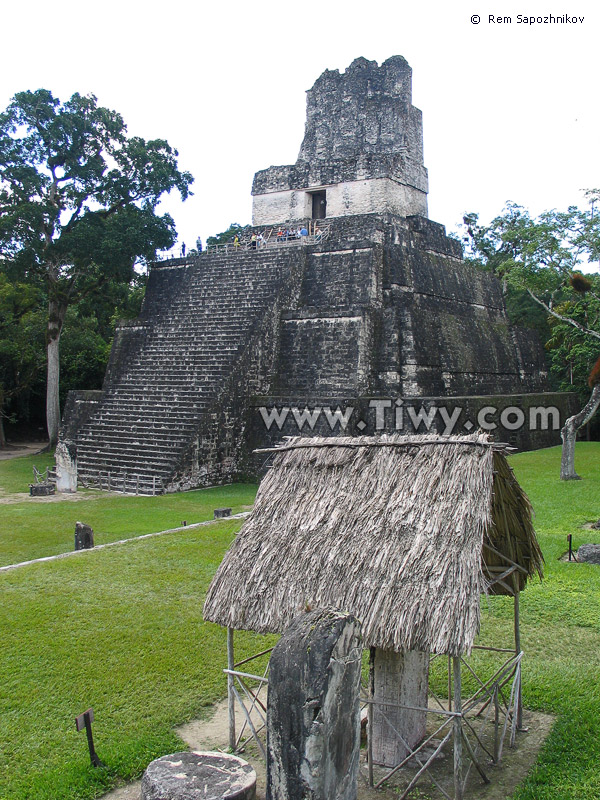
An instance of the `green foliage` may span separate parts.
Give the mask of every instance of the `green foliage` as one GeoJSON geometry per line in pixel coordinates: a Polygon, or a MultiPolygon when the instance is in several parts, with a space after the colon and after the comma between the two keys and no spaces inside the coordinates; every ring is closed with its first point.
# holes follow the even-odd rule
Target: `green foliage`
{"type": "Polygon", "coordinates": [[[532,218],[527,210],[515,203],[508,203],[502,214],[493,219],[489,226],[479,226],[477,213],[466,214],[463,220],[464,238],[468,257],[479,261],[501,279],[505,278],[516,287],[542,294],[565,290],[573,273],[583,261],[595,260],[600,249],[600,216],[593,217],[587,212],[572,206],[564,212],[553,210],[544,212],[537,218],[532,218]]]}
{"type": "Polygon", "coordinates": [[[98,275],[129,276],[131,265],[137,257],[152,257],[157,246],[163,249],[172,245],[174,238],[173,222],[167,215],[157,216],[155,210],[161,196],[175,187],[186,199],[192,179],[190,174],[178,172],[177,153],[165,140],[145,141],[138,137],[128,138],[124,120],[115,112],[98,106],[94,95],[75,94],[63,104],[45,89],[16,94],[5,112],[0,115],[0,162],[3,171],[0,186],[0,242],[6,260],[25,273],[37,273],[46,279],[50,265],[57,270],[61,283],[84,284],[98,275]]]}
{"type": "Polygon", "coordinates": [[[539,304],[534,301],[526,291],[507,283],[505,295],[506,310],[511,323],[518,326],[533,329],[537,332],[542,342],[547,342],[551,334],[551,325],[547,312],[539,304]]]}
{"type": "MultiPolygon", "coordinates": [[[[550,336],[547,345],[551,358],[551,369],[557,380],[560,389],[564,391],[576,391],[582,403],[586,402],[590,392],[588,381],[591,367],[600,354],[600,343],[588,336],[575,329],[570,325],[560,320],[552,319],[550,325],[550,336]]],[[[569,311],[574,318],[585,322],[583,308],[573,308],[569,311]]]]}
{"type": "MultiPolygon", "coordinates": [[[[43,399],[45,391],[46,359],[44,340],[47,312],[47,295],[43,289],[31,284],[11,280],[0,270],[0,391],[4,391],[4,412],[7,434],[11,435],[13,424],[41,424],[43,420],[43,399]]],[[[118,320],[139,317],[147,276],[136,273],[130,283],[121,283],[110,279],[67,309],[60,356],[61,379],[60,388],[61,404],[70,389],[99,389],[102,385],[115,327],[118,320]]]]}
{"type": "Polygon", "coordinates": [[[40,292],[36,287],[23,283],[12,282],[0,271],[0,447],[3,442],[2,428],[4,419],[10,419],[15,413],[19,403],[25,394],[30,391],[43,371],[45,360],[43,343],[44,318],[39,309],[40,292]]]}
{"type": "Polygon", "coordinates": [[[232,223],[226,231],[225,231],[210,237],[207,240],[207,245],[212,246],[224,244],[233,240],[236,234],[240,236],[240,240],[243,235],[249,231],[251,226],[247,225],[243,226],[237,223],[232,223]]]}
{"type": "Polygon", "coordinates": [[[110,352],[110,342],[105,340],[100,333],[98,321],[95,316],[82,316],[80,307],[73,306],[67,312],[64,328],[64,337],[60,355],[61,383],[61,399],[63,403],[69,390],[73,389],[94,388],[101,388],[110,352]]]}
{"type": "MultiPolygon", "coordinates": [[[[534,220],[526,209],[511,203],[487,226],[479,226],[477,213],[466,214],[463,221],[468,256],[474,264],[492,272],[502,280],[507,291],[507,306],[511,320],[534,327],[541,333],[550,354],[552,373],[561,389],[577,391],[583,402],[589,395],[587,377],[600,352],[600,276],[596,274],[581,275],[579,271],[581,265],[598,259],[600,252],[600,218],[573,206],[562,212],[554,210],[545,212],[534,220]]],[[[598,191],[587,192],[591,199],[598,200],[598,191]]]]}
{"type": "Polygon", "coordinates": [[[67,308],[111,282],[127,284],[133,279],[135,262],[154,258],[157,250],[169,249],[177,238],[172,217],[156,213],[159,201],[165,193],[177,188],[184,200],[188,195],[193,176],[178,169],[177,152],[165,141],[128,137],[124,121],[118,113],[98,106],[95,96],[75,94],[64,104],[45,89],[17,93],[0,117],[0,263],[5,273],[17,280],[31,282],[45,291],[48,308],[46,340],[52,351],[49,376],[48,423],[51,440],[55,440],[58,422],[58,362],[55,358],[67,308]]]}

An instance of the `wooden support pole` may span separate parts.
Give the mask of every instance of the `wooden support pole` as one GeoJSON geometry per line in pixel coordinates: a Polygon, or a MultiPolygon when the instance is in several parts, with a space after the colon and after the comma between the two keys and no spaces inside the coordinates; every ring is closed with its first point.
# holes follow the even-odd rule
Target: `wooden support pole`
{"type": "Polygon", "coordinates": [[[462,734],[464,743],[469,756],[476,769],[480,775],[484,783],[485,784],[489,784],[490,780],[485,773],[483,769],[477,760],[476,756],[466,735],[463,729],[462,734]]]}
{"type": "Polygon", "coordinates": [[[234,670],[234,632],[233,628],[227,627],[227,653],[228,671],[227,675],[228,693],[229,740],[229,747],[235,752],[236,744],[235,717],[235,696],[234,675],[230,672],[234,670]]]}
{"type": "Polygon", "coordinates": [[[375,683],[375,648],[370,646],[369,657],[369,701],[367,712],[368,716],[367,723],[367,741],[368,763],[368,776],[369,786],[373,787],[374,783],[373,770],[373,743],[372,739],[373,735],[374,699],[375,683]]]}
{"type": "Polygon", "coordinates": [[[494,693],[493,697],[494,703],[494,763],[499,764],[500,747],[499,728],[499,709],[498,688],[498,684],[494,688],[494,693]]]}
{"type": "MultiPolygon", "coordinates": [[[[454,758],[454,800],[463,800],[462,765],[462,720],[461,716],[455,716],[453,724],[454,758]]],[[[462,710],[461,687],[461,662],[460,657],[454,655],[453,661],[454,697],[454,712],[459,714],[462,710]]]]}
{"type": "MultiPolygon", "coordinates": [[[[515,652],[517,658],[521,652],[520,621],[520,612],[519,601],[520,595],[519,591],[515,591],[514,598],[514,626],[515,652]]],[[[523,711],[522,698],[521,681],[519,681],[516,704],[517,724],[517,729],[520,731],[523,727],[523,711]]]]}
{"type": "MultiPolygon", "coordinates": [[[[250,715],[243,701],[234,685],[232,685],[232,692],[237,699],[248,724],[251,730],[254,739],[262,753],[263,758],[266,763],[267,757],[266,751],[262,742],[258,737],[258,733],[253,723],[250,715]]],[[[234,746],[235,748],[235,741],[234,746]]]]}

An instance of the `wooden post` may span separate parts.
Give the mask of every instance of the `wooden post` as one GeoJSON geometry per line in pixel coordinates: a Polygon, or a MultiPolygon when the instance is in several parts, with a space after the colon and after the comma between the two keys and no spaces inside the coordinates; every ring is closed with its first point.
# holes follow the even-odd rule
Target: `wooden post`
{"type": "Polygon", "coordinates": [[[87,711],[75,718],[76,728],[78,732],[85,728],[86,732],[91,764],[95,767],[104,767],[106,766],[99,758],[96,753],[94,745],[91,723],[94,721],[94,713],[92,708],[87,710],[87,711]]]}
{"type": "Polygon", "coordinates": [[[368,774],[369,786],[373,786],[374,782],[373,775],[373,726],[374,710],[373,705],[375,690],[375,648],[370,646],[369,655],[369,697],[367,727],[368,774]]]}
{"type": "Polygon", "coordinates": [[[493,696],[494,708],[494,763],[499,764],[500,745],[499,734],[499,711],[498,688],[498,684],[495,684],[493,696]]]}
{"type": "Polygon", "coordinates": [[[426,736],[429,663],[429,653],[418,651],[409,651],[402,653],[376,648],[374,664],[375,704],[373,711],[373,763],[382,766],[394,767],[403,760],[413,747],[426,736]]]}
{"type": "MultiPolygon", "coordinates": [[[[462,769],[462,716],[456,716],[453,723],[454,759],[454,800],[463,800],[462,769]]],[[[462,710],[461,687],[461,664],[460,657],[454,656],[453,661],[454,693],[454,711],[460,713],[462,710]]]]}
{"type": "MultiPolygon", "coordinates": [[[[518,590],[514,593],[514,626],[515,648],[515,652],[518,657],[521,651],[520,624],[520,615],[519,600],[520,594],[518,590]]],[[[522,731],[522,720],[523,714],[522,697],[521,682],[519,679],[516,703],[517,723],[517,729],[522,731]]]]}
{"type": "MultiPolygon", "coordinates": [[[[227,675],[228,691],[228,705],[229,727],[229,745],[232,751],[235,751],[236,745],[235,713],[234,677],[229,671],[227,675]]],[[[227,627],[227,656],[228,670],[233,671],[235,667],[234,658],[234,632],[233,628],[227,627]]]]}
{"type": "Polygon", "coordinates": [[[452,712],[452,657],[448,654],[448,710],[452,712]]]}

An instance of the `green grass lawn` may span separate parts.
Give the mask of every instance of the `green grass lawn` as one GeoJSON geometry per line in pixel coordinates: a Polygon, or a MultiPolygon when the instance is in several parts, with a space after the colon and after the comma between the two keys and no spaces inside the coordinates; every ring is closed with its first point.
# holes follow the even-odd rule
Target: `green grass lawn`
{"type": "Polygon", "coordinates": [[[34,483],[34,478],[33,467],[35,466],[40,472],[44,472],[45,468],[54,466],[54,454],[46,452],[31,456],[23,456],[0,461],[0,490],[5,493],[12,493],[14,492],[28,494],[29,490],[29,484],[34,483]]]}
{"type": "MultiPolygon", "coordinates": [[[[567,550],[567,534],[572,534],[574,548],[586,542],[600,543],[600,530],[584,530],[582,524],[600,519],[600,444],[583,442],[577,444],[576,457],[577,471],[585,480],[566,482],[559,481],[560,448],[514,455],[510,460],[516,474],[530,497],[536,514],[535,525],[546,562],[544,582],[531,584],[521,596],[522,646],[526,656],[523,666],[523,697],[528,708],[557,714],[557,722],[531,775],[515,795],[515,800],[597,800],[600,796],[600,567],[586,564],[570,564],[559,560],[567,550]]],[[[483,614],[484,637],[488,639],[496,628],[510,627],[510,604],[498,597],[483,614]]]]}
{"type": "Polygon", "coordinates": [[[184,520],[189,524],[212,519],[214,509],[220,507],[232,507],[233,513],[246,509],[253,503],[257,487],[252,484],[242,484],[153,497],[116,495],[96,490],[80,491],[70,499],[47,501],[28,497],[28,485],[32,480],[32,465],[42,470],[46,465],[44,459],[52,461],[51,457],[45,454],[41,456],[31,456],[0,462],[0,488],[5,494],[11,492],[24,492],[21,502],[0,505],[0,566],[66,552],[73,550],[75,521],[87,522],[94,530],[94,543],[99,544],[181,526],[184,520]]]}
{"type": "MultiPolygon", "coordinates": [[[[181,747],[172,726],[201,715],[224,692],[225,631],[202,621],[202,601],[211,577],[240,522],[228,521],[209,527],[187,530],[104,550],[86,552],[75,558],[43,563],[0,574],[0,642],[0,799],[5,800],[85,800],[99,795],[117,781],[136,777],[153,758],[181,747]],[[84,734],[75,731],[74,717],[91,705],[95,712],[94,733],[98,754],[107,765],[106,771],[90,768],[84,734]]],[[[521,601],[525,706],[557,715],[557,722],[533,772],[515,796],[515,800],[599,800],[600,791],[600,568],[558,561],[566,546],[566,533],[573,533],[575,547],[585,541],[600,541],[600,531],[583,531],[582,523],[600,518],[600,443],[578,444],[576,466],[585,481],[562,484],[558,479],[559,449],[515,455],[510,459],[536,510],[536,527],[546,560],[546,578],[527,587],[521,601]]],[[[197,492],[163,498],[105,498],[124,505],[106,506],[107,518],[129,519],[134,530],[136,516],[149,500],[147,525],[169,510],[158,501],[174,501],[176,518],[158,528],[193,520],[192,511],[206,493],[197,492]]],[[[513,606],[504,598],[483,599],[482,642],[510,643],[513,606]]],[[[89,501],[46,504],[47,524],[45,540],[51,544],[59,507],[73,505],[72,517],[67,526],[70,546],[75,519],[92,520],[79,512],[89,501]]],[[[263,648],[264,638],[239,634],[241,656],[263,648]]],[[[235,504],[227,488],[215,491],[209,508],[235,504]]],[[[27,522],[37,507],[23,502],[22,519],[33,531],[43,518],[27,522]]],[[[90,499],[89,509],[102,508],[102,499],[90,499]]],[[[254,487],[240,488],[250,500],[254,487]]],[[[0,506],[1,518],[11,506],[0,506]]]]}

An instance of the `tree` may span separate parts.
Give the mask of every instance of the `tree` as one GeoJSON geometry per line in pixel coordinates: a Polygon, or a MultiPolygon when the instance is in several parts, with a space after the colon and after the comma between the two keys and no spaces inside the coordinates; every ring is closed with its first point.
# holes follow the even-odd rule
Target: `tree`
{"type": "Polygon", "coordinates": [[[9,274],[42,286],[47,295],[47,317],[46,334],[47,366],[46,419],[51,448],[56,442],[60,417],[59,392],[59,343],[68,307],[109,281],[129,283],[136,261],[154,259],[157,250],[172,247],[176,237],[174,222],[168,214],[159,215],[156,208],[162,195],[175,187],[186,200],[193,177],[178,170],[178,153],[165,141],[128,137],[125,122],[117,112],[98,106],[95,96],[75,94],[63,104],[46,89],[18,93],[0,116],[0,267],[9,274]]]}
{"type": "MultiPolygon", "coordinates": [[[[524,208],[509,203],[503,213],[486,226],[479,226],[477,214],[467,214],[463,220],[468,246],[468,255],[498,276],[506,289],[510,286],[522,291],[549,316],[553,329],[547,346],[554,349],[553,359],[556,372],[560,350],[570,356],[563,366],[568,369],[572,380],[575,373],[589,373],[588,385],[592,392],[582,411],[567,420],[561,432],[563,443],[561,466],[561,480],[579,479],[574,466],[574,448],[577,431],[591,419],[600,405],[600,379],[598,363],[590,370],[600,349],[600,279],[598,275],[583,275],[579,270],[581,263],[597,261],[600,254],[600,218],[573,206],[562,212],[554,210],[545,212],[534,220],[524,208]]],[[[600,199],[600,191],[592,190],[586,194],[594,202],[600,199]]]]}
{"type": "Polygon", "coordinates": [[[29,284],[13,283],[0,272],[0,448],[6,447],[4,420],[14,416],[13,412],[9,413],[9,408],[24,394],[30,390],[43,367],[44,359],[43,349],[40,344],[37,335],[42,323],[39,312],[39,291],[29,284]]]}
{"type": "Polygon", "coordinates": [[[207,238],[207,246],[211,246],[222,245],[232,241],[237,234],[241,239],[243,235],[249,231],[251,226],[247,225],[242,227],[239,223],[231,223],[227,230],[207,238]]]}

